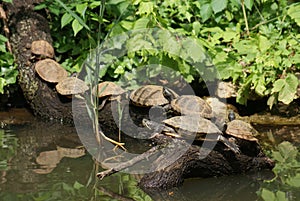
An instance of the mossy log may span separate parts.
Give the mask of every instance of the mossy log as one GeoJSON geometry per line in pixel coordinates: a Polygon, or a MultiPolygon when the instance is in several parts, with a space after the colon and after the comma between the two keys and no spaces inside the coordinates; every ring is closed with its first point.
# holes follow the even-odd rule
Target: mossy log
{"type": "Polygon", "coordinates": [[[9,41],[12,47],[13,53],[16,59],[19,73],[18,82],[23,92],[25,98],[35,114],[48,119],[56,119],[69,122],[72,121],[71,104],[71,100],[61,96],[54,90],[55,85],[42,81],[36,73],[34,67],[37,60],[32,59],[32,56],[30,48],[32,42],[38,40],[47,40],[51,45],[52,41],[50,30],[47,19],[45,18],[46,14],[41,12],[34,11],[34,6],[42,1],[40,0],[14,0],[12,4],[4,4],[4,8],[7,14],[9,29],[9,41]]]}

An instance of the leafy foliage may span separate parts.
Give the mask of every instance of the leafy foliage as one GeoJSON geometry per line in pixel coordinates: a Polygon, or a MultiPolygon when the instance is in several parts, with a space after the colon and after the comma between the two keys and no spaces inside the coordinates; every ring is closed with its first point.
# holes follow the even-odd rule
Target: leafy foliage
{"type": "Polygon", "coordinates": [[[101,1],[89,0],[62,1],[58,0],[54,2],[47,0],[36,9],[47,8],[52,12],[51,21],[55,47],[61,55],[61,61],[65,68],[72,72],[78,72],[90,50],[96,47],[99,41],[104,41],[109,37],[125,34],[129,31],[151,28],[157,28],[170,31],[177,37],[170,37],[166,34],[159,35],[154,42],[144,41],[142,37],[136,36],[133,41],[126,41],[129,47],[128,52],[115,60],[105,68],[101,75],[103,79],[117,80],[123,78],[131,83],[135,83],[140,79],[145,79],[140,73],[146,71],[153,75],[157,75],[157,69],[148,67],[155,64],[170,66],[183,75],[188,82],[199,79],[205,75],[207,81],[216,79],[231,80],[239,87],[237,99],[238,103],[245,104],[255,93],[257,97],[269,97],[268,103],[271,108],[278,101],[288,104],[296,98],[296,89],[299,82],[293,74],[299,70],[300,58],[299,54],[300,50],[299,18],[299,4],[295,3],[288,6],[288,0],[277,1],[273,0],[262,1],[254,0],[213,0],[163,1],[159,2],[139,0],[130,1],[126,0],[110,0],[102,7],[101,1]],[[203,52],[211,58],[212,63],[197,66],[197,63],[203,59],[203,52]],[[178,45],[178,40],[188,38],[186,44],[178,45]],[[163,47],[158,51],[153,51],[146,47],[163,47]],[[155,46],[159,41],[163,41],[163,46],[155,46]],[[210,67],[214,65],[216,70],[210,67]],[[103,15],[99,14],[104,11],[103,15]]]}
{"type": "Polygon", "coordinates": [[[8,52],[6,48],[6,43],[8,39],[4,36],[0,34],[0,78],[0,94],[3,94],[5,91],[5,86],[16,83],[16,79],[18,74],[18,72],[15,67],[14,63],[14,59],[11,53],[8,52]]]}
{"type": "Polygon", "coordinates": [[[299,197],[299,192],[298,190],[300,186],[300,154],[299,150],[289,142],[285,141],[278,145],[277,150],[272,152],[272,158],[277,162],[273,170],[276,175],[276,177],[270,181],[265,181],[263,188],[261,188],[259,193],[263,200],[268,201],[282,201],[293,200],[297,197],[299,197]]]}

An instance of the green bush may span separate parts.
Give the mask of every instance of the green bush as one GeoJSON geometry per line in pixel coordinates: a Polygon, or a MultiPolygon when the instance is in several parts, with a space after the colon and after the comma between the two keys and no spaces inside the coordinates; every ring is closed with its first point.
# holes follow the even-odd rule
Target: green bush
{"type": "MultiPolygon", "coordinates": [[[[156,69],[143,69],[148,64],[155,62],[169,66],[181,73],[187,81],[191,82],[205,74],[209,80],[217,79],[230,80],[239,87],[237,101],[245,105],[254,93],[258,97],[269,97],[268,104],[271,108],[278,101],[288,104],[296,98],[296,90],[299,82],[295,74],[300,69],[300,48],[299,44],[300,38],[299,30],[300,22],[299,12],[300,4],[294,3],[289,5],[287,0],[191,0],[185,1],[179,0],[167,1],[133,0],[135,1],[121,0],[98,1],[86,0],[62,1],[58,0],[54,1],[47,0],[35,9],[49,8],[51,15],[51,28],[56,50],[60,55],[60,60],[64,67],[72,72],[78,72],[89,52],[108,37],[124,34],[129,31],[147,28],[156,28],[169,31],[179,38],[167,38],[164,34],[159,39],[167,41],[170,46],[159,52],[153,52],[145,50],[127,54],[113,63],[99,76],[103,79],[118,80],[121,76],[127,79],[135,80],[139,79],[138,73],[141,69],[155,73],[156,69]],[[175,57],[167,52],[168,48],[172,48],[180,37],[188,38],[191,42],[179,46],[184,53],[185,57],[175,57]],[[201,55],[196,54],[198,50],[203,47],[211,60],[211,64],[198,67],[197,63],[203,59],[201,55]],[[211,67],[212,63],[216,67],[217,73],[211,67]]],[[[141,38],[135,41],[135,45],[145,42],[141,38]]]]}

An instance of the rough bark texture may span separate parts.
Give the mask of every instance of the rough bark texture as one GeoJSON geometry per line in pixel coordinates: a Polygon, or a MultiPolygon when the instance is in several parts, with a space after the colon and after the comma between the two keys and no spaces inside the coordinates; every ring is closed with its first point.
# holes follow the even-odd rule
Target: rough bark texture
{"type": "MultiPolygon", "coordinates": [[[[188,147],[187,151],[177,160],[169,166],[156,172],[147,174],[142,178],[139,184],[141,188],[147,191],[162,189],[168,189],[182,184],[185,178],[196,177],[210,177],[243,173],[251,171],[258,171],[264,169],[271,169],[275,166],[274,161],[265,156],[260,146],[255,142],[236,139],[236,143],[240,146],[241,154],[236,154],[227,148],[221,143],[217,143],[213,150],[204,148],[200,149],[199,143],[191,145],[184,140],[176,139],[162,135],[159,135],[150,143],[159,145],[166,144],[171,142],[174,146],[174,150],[169,150],[169,156],[178,151],[178,147],[188,147]]],[[[106,133],[117,133],[118,129],[115,123],[111,113],[117,110],[111,103],[107,103],[102,110],[100,114],[99,120],[106,133]]],[[[142,115],[147,113],[140,110],[136,113],[131,111],[129,116],[129,114],[124,113],[122,117],[124,121],[122,124],[126,126],[126,119],[131,118],[137,123],[145,116],[142,115]]],[[[165,163],[166,158],[162,157],[150,165],[158,167],[165,163]]],[[[105,177],[118,171],[119,170],[110,170],[108,174],[104,171],[101,177],[105,177]]],[[[151,157],[152,153],[150,149],[149,152],[144,154],[146,160],[151,157]]],[[[126,134],[122,132],[122,140],[127,146],[126,134]]],[[[124,163],[121,167],[130,167],[133,163],[124,163]]],[[[130,131],[128,127],[127,132],[138,132],[139,136],[143,134],[139,131],[135,130],[130,131]]],[[[138,143],[134,144],[135,148],[138,143]]]]}
{"type": "Polygon", "coordinates": [[[51,45],[52,41],[50,31],[47,19],[41,14],[33,10],[35,4],[40,3],[42,0],[14,0],[12,4],[6,4],[5,8],[8,15],[10,34],[9,40],[12,46],[13,52],[15,56],[18,67],[19,73],[18,81],[20,86],[27,101],[35,114],[50,119],[56,119],[70,122],[72,118],[71,109],[71,99],[69,100],[59,96],[54,89],[55,85],[50,84],[43,81],[39,78],[34,69],[36,61],[31,59],[32,55],[30,49],[31,43],[36,40],[47,40],[51,45]]]}

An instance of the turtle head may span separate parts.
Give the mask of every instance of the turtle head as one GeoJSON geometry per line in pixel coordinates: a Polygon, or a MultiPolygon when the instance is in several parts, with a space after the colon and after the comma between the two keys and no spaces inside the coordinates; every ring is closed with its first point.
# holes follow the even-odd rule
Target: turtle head
{"type": "Polygon", "coordinates": [[[230,121],[234,121],[232,120],[236,119],[235,113],[231,110],[230,109],[228,116],[228,120],[230,121]]]}
{"type": "Polygon", "coordinates": [[[174,99],[176,98],[176,97],[168,87],[163,86],[163,88],[162,92],[164,97],[170,102],[174,99]]]}

